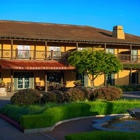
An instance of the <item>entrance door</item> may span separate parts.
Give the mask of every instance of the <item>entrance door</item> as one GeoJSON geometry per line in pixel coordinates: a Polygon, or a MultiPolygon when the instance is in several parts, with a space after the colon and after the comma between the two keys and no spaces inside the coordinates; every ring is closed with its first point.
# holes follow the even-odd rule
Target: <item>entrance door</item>
{"type": "Polygon", "coordinates": [[[22,73],[18,73],[18,89],[25,89],[29,88],[29,73],[24,73],[26,72],[22,73]]]}
{"type": "Polygon", "coordinates": [[[14,75],[14,89],[17,90],[26,89],[30,88],[34,88],[34,77],[32,72],[15,72],[14,75]]]}

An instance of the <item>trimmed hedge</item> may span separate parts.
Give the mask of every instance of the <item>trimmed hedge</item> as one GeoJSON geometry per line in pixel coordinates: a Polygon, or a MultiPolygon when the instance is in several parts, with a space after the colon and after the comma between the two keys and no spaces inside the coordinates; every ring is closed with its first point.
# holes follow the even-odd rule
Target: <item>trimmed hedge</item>
{"type": "MultiPolygon", "coordinates": [[[[20,123],[22,127],[27,129],[28,128],[40,128],[53,126],[56,123],[63,120],[79,117],[85,116],[89,116],[94,115],[94,114],[90,112],[90,105],[82,103],[72,103],[74,104],[69,104],[61,106],[55,107],[50,108],[45,111],[41,114],[33,115],[24,115],[20,117],[20,123]]],[[[95,114],[97,114],[96,112],[95,114]]]]}
{"type": "Polygon", "coordinates": [[[65,140],[139,140],[140,138],[140,133],[128,132],[117,132],[101,131],[96,131],[92,132],[88,132],[73,134],[69,134],[65,136],[65,140]]]}
{"type": "Polygon", "coordinates": [[[123,101],[101,102],[101,101],[82,103],[74,103],[62,105],[63,106],[53,107],[48,109],[41,114],[33,115],[24,115],[20,117],[20,123],[23,128],[40,128],[53,126],[56,123],[63,120],[79,117],[88,116],[98,115],[117,114],[126,113],[126,110],[138,107],[140,107],[140,101],[129,101],[121,100],[123,101]]]}

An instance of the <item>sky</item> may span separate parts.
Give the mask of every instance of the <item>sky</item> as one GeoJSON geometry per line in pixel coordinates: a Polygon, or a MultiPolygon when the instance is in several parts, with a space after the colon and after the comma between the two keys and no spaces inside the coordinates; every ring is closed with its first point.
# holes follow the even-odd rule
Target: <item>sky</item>
{"type": "Polygon", "coordinates": [[[10,20],[21,21],[40,22],[51,23],[66,24],[79,25],[86,26],[90,26],[107,30],[111,31],[113,30],[113,26],[119,25],[123,26],[124,32],[127,33],[135,35],[140,36],[140,13],[139,15],[140,7],[140,0],[0,0],[0,20],[10,20]]]}

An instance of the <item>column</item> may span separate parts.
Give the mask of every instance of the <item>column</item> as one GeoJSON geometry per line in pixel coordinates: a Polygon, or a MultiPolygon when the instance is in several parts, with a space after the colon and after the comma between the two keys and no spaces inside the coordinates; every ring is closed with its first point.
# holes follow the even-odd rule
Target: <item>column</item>
{"type": "Polygon", "coordinates": [[[33,55],[35,61],[36,59],[36,45],[34,45],[34,57],[33,55]]]}
{"type": "Polygon", "coordinates": [[[13,70],[11,70],[11,92],[15,91],[12,89],[14,89],[13,85],[14,87],[13,80],[13,70]]]}
{"type": "Polygon", "coordinates": [[[76,50],[78,50],[78,41],[76,44],[76,50]]]}
{"type": "Polygon", "coordinates": [[[45,92],[49,91],[48,90],[47,79],[47,71],[45,71],[45,82],[44,80],[45,88],[45,92]]]}
{"type": "Polygon", "coordinates": [[[45,60],[47,60],[47,41],[45,41],[45,60]]]}
{"type": "Polygon", "coordinates": [[[11,41],[11,59],[13,59],[13,38],[11,41]]]}

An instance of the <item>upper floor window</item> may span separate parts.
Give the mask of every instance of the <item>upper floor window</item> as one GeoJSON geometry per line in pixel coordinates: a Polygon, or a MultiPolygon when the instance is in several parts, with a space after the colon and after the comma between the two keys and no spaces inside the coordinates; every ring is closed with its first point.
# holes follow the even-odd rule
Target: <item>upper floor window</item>
{"type": "Polygon", "coordinates": [[[53,51],[53,58],[59,58],[61,55],[61,48],[57,46],[51,46],[49,47],[50,51],[53,51]]]}
{"type": "Polygon", "coordinates": [[[107,47],[106,52],[109,53],[114,54],[114,49],[108,48],[107,47]]]}
{"type": "Polygon", "coordinates": [[[131,60],[134,61],[138,61],[138,50],[132,50],[131,53],[131,58],[132,56],[131,60]]]}
{"type": "Polygon", "coordinates": [[[29,58],[30,56],[30,46],[20,45],[18,45],[18,58],[29,58]]]}

